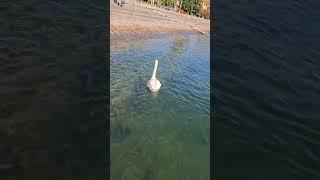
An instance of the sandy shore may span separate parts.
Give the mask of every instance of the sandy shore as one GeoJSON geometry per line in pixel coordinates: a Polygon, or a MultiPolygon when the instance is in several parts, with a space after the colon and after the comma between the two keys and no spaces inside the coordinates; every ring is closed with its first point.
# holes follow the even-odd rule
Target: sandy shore
{"type": "Polygon", "coordinates": [[[146,3],[139,3],[134,0],[126,0],[126,4],[123,5],[123,7],[119,6],[112,0],[110,2],[110,12],[111,18],[110,22],[111,26],[110,27],[111,35],[136,35],[169,33],[178,32],[198,32],[205,35],[209,34],[210,28],[210,20],[206,20],[202,18],[199,18],[187,15],[180,14],[176,12],[163,9],[155,7],[153,7],[146,3]]]}

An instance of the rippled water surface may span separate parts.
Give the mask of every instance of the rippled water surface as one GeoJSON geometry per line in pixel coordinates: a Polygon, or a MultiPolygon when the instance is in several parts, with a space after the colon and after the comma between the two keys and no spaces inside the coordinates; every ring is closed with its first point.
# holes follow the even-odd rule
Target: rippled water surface
{"type": "Polygon", "coordinates": [[[63,180],[78,179],[106,179],[107,174],[106,165],[107,158],[106,133],[106,64],[105,58],[106,50],[106,16],[102,1],[95,1],[83,0],[75,2],[71,1],[48,1],[34,0],[26,1],[19,0],[15,1],[0,1],[0,27],[1,31],[0,40],[0,180],[29,179],[63,180]]]}
{"type": "Polygon", "coordinates": [[[209,37],[196,34],[181,34],[179,35],[167,35],[142,37],[111,37],[110,66],[111,120],[110,124],[111,136],[111,179],[171,179],[182,180],[193,179],[204,180],[209,179],[210,169],[210,124],[209,120],[210,80],[210,62],[209,37]],[[157,78],[161,81],[162,85],[158,95],[150,94],[146,89],[146,85],[151,75],[155,59],[159,60],[157,78]]]}
{"type": "Polygon", "coordinates": [[[213,166],[215,170],[213,174],[218,179],[229,179],[236,180],[240,179],[279,180],[289,179],[299,180],[303,179],[314,180],[320,179],[320,83],[320,32],[320,2],[311,0],[247,1],[230,0],[217,2],[213,33],[213,40],[214,74],[214,114],[213,147],[214,156],[213,166]]]}

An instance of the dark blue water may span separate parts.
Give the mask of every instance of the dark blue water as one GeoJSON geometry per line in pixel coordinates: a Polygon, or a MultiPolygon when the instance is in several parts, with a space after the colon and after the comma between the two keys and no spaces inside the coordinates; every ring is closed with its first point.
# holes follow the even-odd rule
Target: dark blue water
{"type": "MultiPolygon", "coordinates": [[[[320,138],[319,107],[320,103],[319,92],[319,45],[319,2],[309,0],[301,1],[244,1],[231,0],[212,2],[215,14],[213,26],[212,45],[213,69],[212,73],[214,98],[212,98],[213,120],[213,166],[215,171],[212,175],[222,179],[300,179],[319,179],[320,138]]],[[[1,40],[0,45],[1,52],[0,91],[1,114],[0,137],[0,158],[1,179],[98,179],[109,169],[104,166],[107,152],[105,130],[106,119],[100,117],[109,110],[105,106],[105,54],[96,43],[107,44],[104,40],[107,28],[103,24],[107,22],[103,5],[90,1],[33,1],[11,1],[0,3],[1,40]]]]}
{"type": "Polygon", "coordinates": [[[44,1],[37,0],[23,1],[0,1],[0,154],[0,180],[31,179],[69,179],[106,179],[108,169],[106,165],[108,150],[106,141],[107,137],[107,110],[106,87],[106,45],[108,41],[105,37],[108,32],[106,24],[106,13],[103,2],[83,0],[75,2],[54,0],[44,1]]]}
{"type": "Polygon", "coordinates": [[[278,1],[249,1],[241,2],[236,0],[216,1],[214,7],[215,11],[212,40],[213,74],[213,102],[212,106],[214,123],[213,136],[213,176],[217,179],[257,179],[261,180],[306,179],[320,179],[320,80],[320,30],[320,2],[308,0],[278,1]]]}

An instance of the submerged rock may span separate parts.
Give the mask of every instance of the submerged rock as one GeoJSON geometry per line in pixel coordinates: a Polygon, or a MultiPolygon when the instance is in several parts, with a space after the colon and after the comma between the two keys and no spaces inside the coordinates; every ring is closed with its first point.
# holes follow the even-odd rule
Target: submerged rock
{"type": "Polygon", "coordinates": [[[209,138],[203,135],[201,138],[203,144],[207,145],[208,143],[209,145],[209,138]]]}
{"type": "Polygon", "coordinates": [[[151,169],[147,169],[145,172],[142,180],[152,180],[154,177],[154,173],[151,169]]]}
{"type": "Polygon", "coordinates": [[[118,142],[118,143],[123,141],[124,140],[131,134],[131,131],[129,127],[128,129],[128,127],[121,124],[118,124],[115,128],[111,129],[111,141],[114,142],[118,142]]]}

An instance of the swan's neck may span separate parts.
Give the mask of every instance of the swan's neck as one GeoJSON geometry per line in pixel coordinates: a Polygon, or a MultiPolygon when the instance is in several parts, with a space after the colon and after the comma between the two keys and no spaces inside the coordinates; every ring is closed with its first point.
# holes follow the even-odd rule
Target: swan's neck
{"type": "Polygon", "coordinates": [[[152,79],[156,79],[156,73],[158,64],[158,60],[155,60],[155,63],[153,71],[151,78],[152,79]]]}

